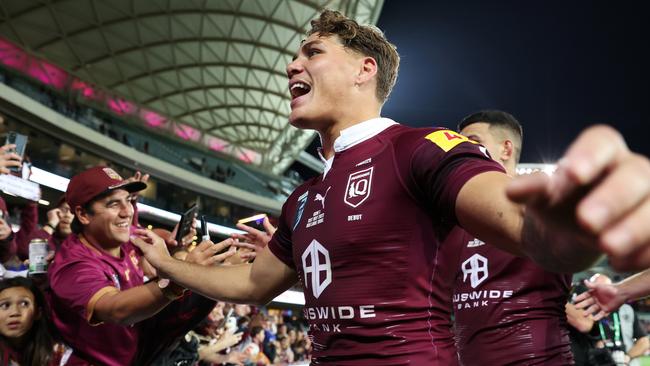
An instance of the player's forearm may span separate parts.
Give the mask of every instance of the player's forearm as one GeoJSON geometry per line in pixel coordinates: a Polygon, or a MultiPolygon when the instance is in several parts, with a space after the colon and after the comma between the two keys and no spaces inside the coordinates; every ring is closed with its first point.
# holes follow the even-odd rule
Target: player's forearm
{"type": "Polygon", "coordinates": [[[621,296],[627,301],[633,300],[650,295],[650,269],[646,270],[629,277],[615,285],[621,296]]]}
{"type": "Polygon", "coordinates": [[[568,273],[575,273],[586,269],[590,267],[602,257],[602,253],[592,246],[587,243],[582,243],[576,240],[576,236],[563,232],[560,228],[555,229],[551,228],[547,224],[542,227],[539,222],[529,211],[524,214],[521,236],[521,245],[524,253],[545,269],[553,272],[568,273]]]}
{"type": "Polygon", "coordinates": [[[159,273],[180,285],[206,297],[222,301],[237,303],[253,303],[258,304],[261,299],[259,299],[255,290],[255,286],[250,281],[251,270],[252,264],[245,264],[229,266],[204,266],[169,258],[162,263],[158,269],[159,273]]]}

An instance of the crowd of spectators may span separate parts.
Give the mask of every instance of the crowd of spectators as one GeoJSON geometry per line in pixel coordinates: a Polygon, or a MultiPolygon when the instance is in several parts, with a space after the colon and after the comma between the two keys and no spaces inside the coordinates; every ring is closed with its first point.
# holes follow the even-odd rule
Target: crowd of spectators
{"type": "MultiPolygon", "coordinates": [[[[0,195],[0,343],[0,364],[30,365],[285,365],[309,361],[311,346],[303,320],[288,310],[257,308],[247,305],[224,303],[205,298],[158,276],[130,242],[164,240],[176,258],[204,265],[228,265],[255,259],[256,245],[248,243],[237,243],[230,238],[216,244],[206,238],[198,244],[195,227],[178,243],[174,233],[162,228],[141,228],[134,203],[138,192],[146,186],[147,176],[138,173],[129,179],[123,179],[108,167],[93,167],[73,177],[64,196],[42,215],[46,220],[39,221],[39,204],[26,201],[20,208],[20,220],[10,224],[7,205],[0,195]],[[47,243],[47,254],[43,259],[48,265],[46,273],[35,272],[29,267],[30,243],[36,239],[47,243]]],[[[11,174],[8,167],[21,165],[21,157],[14,154],[10,145],[0,148],[0,174],[11,174]]]]}

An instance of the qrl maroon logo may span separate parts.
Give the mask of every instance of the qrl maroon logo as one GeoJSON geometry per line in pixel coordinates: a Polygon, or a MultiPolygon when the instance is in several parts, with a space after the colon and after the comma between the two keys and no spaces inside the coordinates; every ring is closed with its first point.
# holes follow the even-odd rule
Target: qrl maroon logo
{"type": "Polygon", "coordinates": [[[354,208],[358,207],[361,204],[369,197],[371,191],[372,175],[374,166],[354,173],[349,176],[344,201],[345,203],[354,208]]]}

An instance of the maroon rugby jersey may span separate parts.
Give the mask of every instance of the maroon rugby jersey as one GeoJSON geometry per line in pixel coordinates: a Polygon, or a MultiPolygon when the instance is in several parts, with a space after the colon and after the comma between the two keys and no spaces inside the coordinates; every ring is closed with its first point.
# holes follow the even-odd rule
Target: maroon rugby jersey
{"type": "Polygon", "coordinates": [[[565,308],[572,275],[553,273],[546,271],[527,258],[514,256],[491,245],[486,244],[460,228],[456,227],[443,243],[441,255],[444,259],[446,270],[455,273],[453,302],[456,343],[462,365],[573,365],[565,313],[565,308]]]}
{"type": "MultiPolygon", "coordinates": [[[[356,130],[377,128],[377,123],[387,128],[338,150],[339,139],[335,143],[335,155],[331,168],[325,175],[310,180],[295,190],[283,207],[278,229],[269,245],[272,252],[287,265],[296,270],[303,285],[306,302],[303,312],[309,323],[309,335],[313,342],[313,365],[456,365],[457,361],[450,325],[451,276],[438,270],[439,244],[455,221],[455,201],[458,191],[468,179],[481,172],[501,170],[500,166],[487,157],[478,146],[452,131],[436,129],[416,129],[388,123],[386,119],[376,119],[351,127],[356,130]]],[[[344,130],[341,137],[349,135],[344,130]]]]}

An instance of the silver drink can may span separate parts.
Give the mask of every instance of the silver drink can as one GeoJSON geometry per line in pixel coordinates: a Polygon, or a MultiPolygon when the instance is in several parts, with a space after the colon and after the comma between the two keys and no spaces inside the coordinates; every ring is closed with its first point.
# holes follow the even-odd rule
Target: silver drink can
{"type": "Polygon", "coordinates": [[[32,274],[46,273],[47,269],[47,263],[45,259],[48,253],[48,244],[46,240],[38,238],[30,240],[29,249],[29,273],[32,274]]]}

